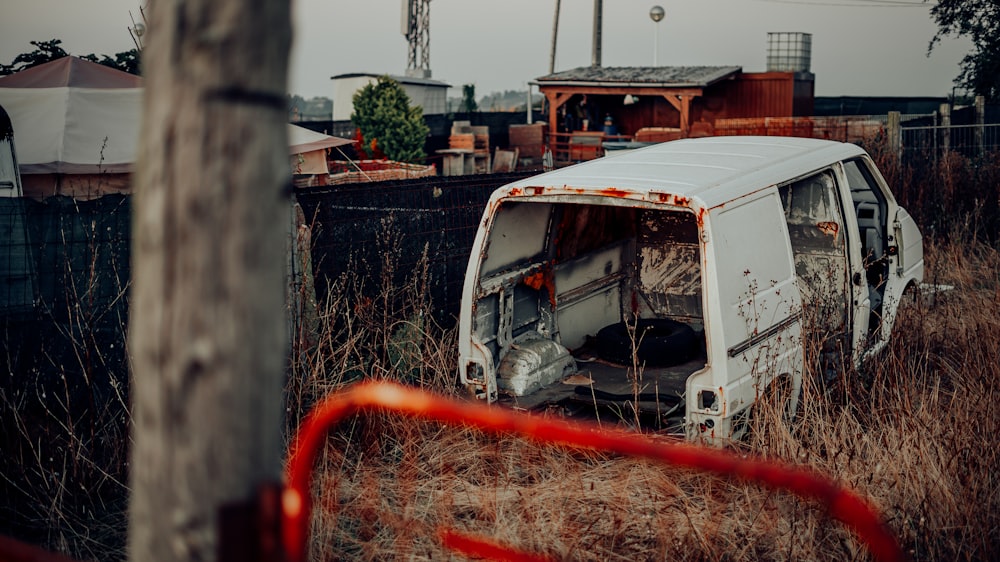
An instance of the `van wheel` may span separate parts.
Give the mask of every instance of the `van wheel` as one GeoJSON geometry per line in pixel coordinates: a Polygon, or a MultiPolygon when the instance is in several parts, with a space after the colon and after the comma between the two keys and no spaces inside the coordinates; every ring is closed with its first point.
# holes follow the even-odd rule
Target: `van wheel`
{"type": "Polygon", "coordinates": [[[680,364],[690,359],[697,344],[697,337],[693,329],[686,324],[668,319],[639,319],[634,327],[635,349],[633,350],[633,339],[630,335],[630,326],[623,322],[604,327],[597,333],[596,340],[597,353],[602,359],[619,364],[632,364],[634,351],[638,363],[651,367],[662,367],[680,364]]]}

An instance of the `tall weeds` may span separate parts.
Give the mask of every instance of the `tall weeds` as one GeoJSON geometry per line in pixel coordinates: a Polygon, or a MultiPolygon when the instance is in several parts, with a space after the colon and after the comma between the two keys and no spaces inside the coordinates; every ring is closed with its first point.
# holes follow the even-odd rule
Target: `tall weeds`
{"type": "Polygon", "coordinates": [[[43,285],[60,287],[64,292],[43,292],[33,316],[0,318],[3,333],[0,363],[5,378],[0,386],[0,530],[83,559],[110,560],[124,558],[129,430],[129,368],[124,346],[127,311],[128,264],[119,261],[126,252],[112,225],[129,210],[120,197],[83,211],[73,202],[50,200],[47,211],[32,216],[46,226],[55,225],[36,241],[31,251],[48,254],[43,285]]]}
{"type": "MultiPolygon", "coordinates": [[[[448,555],[433,537],[440,526],[483,535],[529,550],[573,560],[712,559],[865,559],[868,553],[819,506],[749,485],[604,454],[553,449],[514,438],[495,438],[464,427],[447,427],[384,415],[361,417],[335,430],[318,469],[312,550],[316,559],[446,559],[448,555]]],[[[955,286],[950,292],[919,295],[903,304],[889,347],[860,370],[839,373],[832,383],[817,369],[806,374],[799,410],[791,422],[780,405],[763,405],[752,419],[751,437],[736,446],[745,452],[811,466],[871,497],[914,560],[990,560],[1000,557],[1000,459],[994,435],[1000,434],[1000,356],[1000,252],[960,233],[924,240],[928,282],[955,286]]],[[[381,314],[338,304],[334,314],[352,337],[333,339],[323,353],[335,357],[385,357],[384,347],[400,336],[399,325],[381,314]]],[[[408,364],[381,360],[371,372],[452,393],[454,334],[428,324],[412,349],[426,362],[426,376],[415,380],[408,364]]]]}
{"type": "MultiPolygon", "coordinates": [[[[385,415],[367,415],[337,427],[317,468],[312,551],[315,559],[449,559],[433,535],[440,525],[488,536],[525,549],[573,560],[863,559],[867,556],[855,539],[818,506],[749,485],[604,454],[553,449],[512,438],[498,438],[460,427],[446,427],[385,415]]],[[[808,373],[796,418],[790,423],[778,405],[759,408],[742,452],[812,466],[872,497],[914,560],[1000,560],[1000,455],[996,445],[1000,427],[1000,256],[996,248],[998,166],[984,162],[976,167],[960,162],[929,177],[912,168],[882,166],[901,201],[923,225],[928,283],[954,285],[954,291],[921,296],[900,311],[889,347],[860,372],[841,370],[828,387],[826,373],[808,373]]],[[[78,317],[78,329],[64,331],[66,349],[49,349],[50,358],[34,376],[62,394],[41,396],[26,382],[5,385],[0,396],[0,418],[4,435],[3,492],[18,494],[19,517],[44,530],[37,539],[79,558],[109,560],[123,558],[126,489],[121,477],[128,450],[127,380],[122,380],[82,418],[66,415],[88,381],[110,374],[105,350],[81,347],[97,341],[81,335],[94,318],[78,317]],[[59,379],[80,363],[89,380],[59,379]],[[11,453],[13,440],[28,444],[11,453]]],[[[382,264],[356,263],[331,283],[323,299],[301,298],[306,307],[291,354],[286,396],[289,434],[317,399],[363,377],[387,378],[447,393],[455,392],[456,334],[432,321],[426,255],[414,272],[396,272],[400,234],[389,219],[379,240],[382,264]]],[[[7,366],[17,362],[7,345],[7,366]]]]}

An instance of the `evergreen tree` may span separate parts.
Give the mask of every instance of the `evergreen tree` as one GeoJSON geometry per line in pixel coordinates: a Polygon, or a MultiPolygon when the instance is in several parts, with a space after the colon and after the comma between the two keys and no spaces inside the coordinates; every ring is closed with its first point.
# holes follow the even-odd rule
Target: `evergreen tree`
{"type": "Polygon", "coordinates": [[[416,162],[425,159],[424,144],[430,129],[423,120],[421,107],[410,107],[410,100],[400,84],[387,76],[382,76],[375,82],[368,84],[353,96],[354,111],[351,116],[351,120],[359,130],[362,140],[362,148],[369,157],[375,157],[381,153],[389,159],[404,162],[416,162]]]}

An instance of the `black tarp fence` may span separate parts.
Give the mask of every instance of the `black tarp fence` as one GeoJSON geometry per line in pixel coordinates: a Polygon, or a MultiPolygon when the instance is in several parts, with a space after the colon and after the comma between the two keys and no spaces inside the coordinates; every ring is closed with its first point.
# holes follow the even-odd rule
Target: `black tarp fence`
{"type": "MultiPolygon", "coordinates": [[[[59,376],[81,374],[90,379],[110,376],[127,382],[126,340],[131,241],[131,196],[110,195],[85,202],[56,196],[42,202],[21,198],[0,198],[0,347],[0,368],[9,375],[3,385],[30,376],[59,376]]],[[[426,250],[429,294],[437,321],[451,326],[457,317],[469,251],[490,193],[501,185],[537,172],[470,176],[434,177],[299,190],[295,195],[312,230],[311,259],[319,298],[323,298],[328,283],[348,271],[364,279],[365,290],[378,291],[387,252],[392,252],[394,282],[406,283],[426,250]]]]}
{"type": "Polygon", "coordinates": [[[123,331],[127,320],[127,290],[130,276],[131,218],[131,198],[124,195],[109,195],[94,200],[80,201],[65,197],[51,197],[42,202],[21,198],[0,199],[0,316],[7,325],[25,322],[35,325],[48,321],[67,337],[80,338],[86,333],[123,331]]]}
{"type": "MultiPolygon", "coordinates": [[[[131,196],[111,195],[86,202],[56,196],[41,202],[20,198],[0,199],[0,431],[0,532],[39,542],[49,539],[36,523],[43,518],[46,504],[32,494],[45,488],[45,479],[66,469],[60,465],[69,450],[82,450],[90,462],[74,478],[99,495],[105,493],[110,501],[124,501],[112,484],[125,481],[127,449],[106,443],[124,443],[128,425],[129,367],[126,350],[131,240],[131,196]],[[24,459],[35,459],[39,465],[25,471],[24,459]]],[[[364,278],[365,287],[377,292],[386,251],[394,252],[392,268],[405,283],[426,250],[430,299],[440,322],[455,323],[468,255],[487,200],[496,187],[535,172],[475,176],[437,177],[300,190],[295,195],[312,227],[312,266],[321,300],[327,281],[350,271],[364,278]]],[[[68,510],[78,514],[89,508],[70,504],[78,497],[61,500],[68,510]]]]}
{"type": "Polygon", "coordinates": [[[538,172],[517,172],[506,174],[489,174],[470,176],[434,177],[384,182],[333,186],[328,188],[308,188],[297,192],[296,199],[302,207],[306,222],[312,229],[312,261],[317,290],[321,298],[330,283],[348,270],[359,273],[368,281],[366,289],[376,296],[383,260],[391,253],[395,285],[406,283],[426,251],[430,299],[436,320],[444,326],[453,325],[458,315],[463,281],[471,247],[490,194],[499,186],[538,172]]]}
{"type": "Polygon", "coordinates": [[[124,504],[119,483],[125,481],[129,369],[125,344],[128,312],[129,259],[131,232],[130,197],[111,194],[88,202],[53,196],[42,202],[20,198],[0,198],[0,382],[0,533],[39,543],[48,543],[59,527],[49,519],[54,504],[64,513],[81,514],[93,508],[82,494],[68,493],[39,498],[40,490],[51,490],[56,475],[65,475],[75,486],[110,504],[124,504]]]}

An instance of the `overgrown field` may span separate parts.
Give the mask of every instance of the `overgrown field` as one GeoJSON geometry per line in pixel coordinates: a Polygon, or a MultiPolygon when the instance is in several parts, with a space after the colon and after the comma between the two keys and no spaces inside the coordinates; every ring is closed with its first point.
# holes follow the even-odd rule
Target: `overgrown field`
{"type": "MultiPolygon", "coordinates": [[[[517,548],[568,560],[713,560],[866,559],[868,555],[856,539],[818,505],[746,484],[605,454],[547,448],[511,436],[500,438],[466,428],[425,423],[387,415],[365,415],[345,422],[333,432],[317,470],[312,550],[314,560],[449,560],[435,535],[440,526],[489,537],[517,548]]],[[[793,423],[764,408],[753,438],[734,446],[739,452],[814,467],[867,496],[877,505],[913,560],[999,560],[1000,556],[1000,316],[1000,158],[973,163],[952,157],[900,168],[873,149],[898,199],[916,218],[924,233],[927,283],[954,286],[949,292],[922,295],[903,306],[888,348],[860,372],[842,372],[823,389],[808,372],[799,411],[793,423]]],[[[0,388],[0,495],[0,530],[82,559],[124,559],[128,423],[128,381],[111,374],[80,320],[67,332],[80,346],[43,350],[51,368],[35,372],[31,384],[8,380],[0,388]],[[85,380],[64,376],[73,362],[88,366],[85,380]]],[[[289,435],[315,400],[364,377],[387,379],[455,395],[456,335],[433,322],[426,269],[414,271],[407,284],[396,283],[394,245],[387,242],[382,264],[359,264],[331,283],[317,315],[303,314],[290,361],[287,394],[289,435]]],[[[8,323],[4,342],[24,336],[8,323]]],[[[628,427],[628,421],[601,417],[602,424],[628,427]]],[[[7,344],[7,365],[16,360],[7,344]]]]}
{"type": "MultiPolygon", "coordinates": [[[[434,534],[440,526],[491,537],[517,547],[563,559],[598,560],[689,559],[793,559],[844,560],[868,556],[855,539],[817,505],[750,485],[610,455],[556,450],[511,437],[498,438],[460,427],[448,427],[389,416],[362,416],[334,432],[317,476],[313,552],[321,559],[447,559],[434,534]]],[[[927,241],[928,281],[956,288],[908,302],[897,323],[891,346],[862,372],[846,372],[828,390],[807,384],[798,416],[790,425],[772,411],[756,419],[768,429],[741,446],[744,452],[812,466],[873,499],[911,557],[920,560],[990,560],[1000,556],[1000,464],[996,435],[1000,434],[1000,356],[1000,253],[957,236],[927,241]]],[[[298,400],[330,391],[365,371],[453,393],[454,335],[414,321],[395,323],[377,305],[354,310],[344,302],[333,301],[336,346],[320,350],[304,374],[298,400]]],[[[419,307],[401,316],[419,319],[419,307]]],[[[604,418],[603,424],[626,424],[604,418]]]]}

